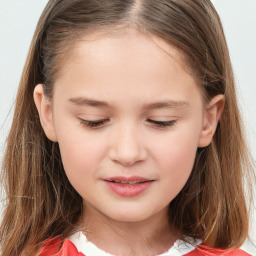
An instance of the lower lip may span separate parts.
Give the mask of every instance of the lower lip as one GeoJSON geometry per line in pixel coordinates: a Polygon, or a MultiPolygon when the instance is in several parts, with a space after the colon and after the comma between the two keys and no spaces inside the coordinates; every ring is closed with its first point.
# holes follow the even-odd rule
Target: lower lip
{"type": "Polygon", "coordinates": [[[114,192],[120,196],[127,197],[132,197],[136,196],[140,194],[144,191],[151,185],[153,181],[149,181],[136,184],[132,185],[126,184],[118,183],[107,181],[105,181],[109,188],[114,192]]]}

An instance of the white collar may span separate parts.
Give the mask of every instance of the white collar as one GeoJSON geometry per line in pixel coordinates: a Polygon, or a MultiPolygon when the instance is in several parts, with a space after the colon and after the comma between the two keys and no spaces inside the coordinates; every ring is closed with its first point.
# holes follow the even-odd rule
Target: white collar
{"type": "MultiPolygon", "coordinates": [[[[76,247],[78,251],[86,255],[87,256],[114,256],[100,249],[95,245],[91,242],[88,241],[86,237],[83,233],[82,231],[79,231],[72,235],[68,238],[76,247]]],[[[186,254],[194,250],[197,245],[201,244],[201,240],[197,240],[189,238],[188,239],[189,243],[182,240],[177,240],[171,248],[167,251],[166,252],[159,255],[157,256],[181,256],[186,254]]]]}

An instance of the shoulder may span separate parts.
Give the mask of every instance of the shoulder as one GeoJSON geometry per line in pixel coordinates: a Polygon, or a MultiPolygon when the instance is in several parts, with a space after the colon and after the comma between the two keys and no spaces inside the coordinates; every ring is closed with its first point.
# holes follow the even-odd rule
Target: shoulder
{"type": "Polygon", "coordinates": [[[39,256],[66,256],[70,255],[75,256],[85,256],[85,255],[77,251],[77,249],[73,243],[67,239],[62,240],[60,236],[54,238],[48,239],[44,242],[41,250],[38,255],[39,256]]]}
{"type": "Polygon", "coordinates": [[[230,250],[216,249],[212,248],[205,245],[199,245],[192,251],[189,253],[185,255],[188,256],[252,256],[252,255],[247,253],[244,251],[240,249],[228,249],[230,250]]]}

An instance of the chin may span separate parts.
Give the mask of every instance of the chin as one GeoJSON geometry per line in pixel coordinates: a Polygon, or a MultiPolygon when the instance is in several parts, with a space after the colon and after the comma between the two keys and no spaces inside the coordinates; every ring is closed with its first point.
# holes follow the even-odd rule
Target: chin
{"type": "Polygon", "coordinates": [[[109,214],[108,217],[115,221],[124,222],[139,222],[144,221],[150,218],[153,214],[152,215],[147,212],[141,212],[137,210],[129,210],[129,208],[127,208],[123,210],[125,211],[116,211],[112,213],[109,214]]]}

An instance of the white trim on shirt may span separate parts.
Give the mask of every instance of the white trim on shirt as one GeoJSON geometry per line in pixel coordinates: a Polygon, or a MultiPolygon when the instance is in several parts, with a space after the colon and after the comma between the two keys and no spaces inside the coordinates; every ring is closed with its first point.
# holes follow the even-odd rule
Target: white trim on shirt
{"type": "MultiPolygon", "coordinates": [[[[76,247],[78,251],[86,255],[87,256],[114,256],[100,249],[95,245],[91,242],[88,241],[86,237],[82,231],[79,231],[72,235],[68,238],[76,247]]],[[[166,252],[159,255],[157,256],[182,256],[192,251],[200,244],[201,244],[201,240],[197,240],[189,238],[188,239],[189,243],[182,240],[177,240],[171,248],[167,251],[166,252]]]]}

